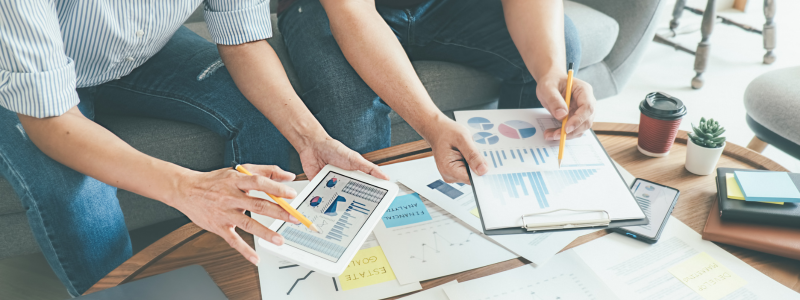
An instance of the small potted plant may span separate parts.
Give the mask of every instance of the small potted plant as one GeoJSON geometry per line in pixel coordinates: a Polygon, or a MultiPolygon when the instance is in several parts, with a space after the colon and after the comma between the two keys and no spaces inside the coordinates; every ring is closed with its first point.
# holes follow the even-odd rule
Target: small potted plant
{"type": "Polygon", "coordinates": [[[725,131],[724,127],[720,126],[718,122],[712,119],[707,120],[702,117],[699,124],[696,128],[692,123],[693,132],[688,133],[689,139],[687,143],[687,150],[685,168],[692,173],[699,175],[708,175],[713,173],[726,145],[726,138],[722,135],[725,131]]]}

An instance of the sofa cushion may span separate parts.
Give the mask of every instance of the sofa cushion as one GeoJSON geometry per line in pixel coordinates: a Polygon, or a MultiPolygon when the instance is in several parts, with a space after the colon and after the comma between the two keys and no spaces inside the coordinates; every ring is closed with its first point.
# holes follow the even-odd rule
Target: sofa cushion
{"type": "Polygon", "coordinates": [[[744,103],[748,115],[761,125],[782,137],[796,144],[800,144],[800,123],[797,122],[800,111],[800,85],[796,84],[800,76],[800,67],[792,67],[768,72],[754,79],[748,86],[744,95],[744,103]]]}
{"type": "Polygon", "coordinates": [[[594,9],[582,4],[569,1],[564,1],[565,14],[573,21],[577,29],[581,43],[581,69],[603,61],[615,44],[619,33],[619,25],[615,19],[594,9]]]}

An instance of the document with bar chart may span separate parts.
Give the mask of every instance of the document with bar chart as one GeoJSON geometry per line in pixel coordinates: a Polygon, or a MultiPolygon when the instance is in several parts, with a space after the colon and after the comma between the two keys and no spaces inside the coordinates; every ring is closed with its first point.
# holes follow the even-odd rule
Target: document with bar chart
{"type": "Polygon", "coordinates": [[[523,215],[544,213],[548,223],[578,221],[574,218],[595,218],[599,215],[612,221],[637,220],[644,224],[645,216],[593,132],[589,130],[581,137],[567,140],[561,167],[558,166],[559,141],[545,141],[543,132],[548,129],[561,127],[561,123],[553,118],[545,109],[513,109],[505,110],[455,111],[456,121],[470,130],[475,144],[489,166],[489,172],[482,176],[471,175],[477,200],[485,231],[510,228],[522,228],[524,223],[530,224],[532,216],[523,220],[523,215]]]}

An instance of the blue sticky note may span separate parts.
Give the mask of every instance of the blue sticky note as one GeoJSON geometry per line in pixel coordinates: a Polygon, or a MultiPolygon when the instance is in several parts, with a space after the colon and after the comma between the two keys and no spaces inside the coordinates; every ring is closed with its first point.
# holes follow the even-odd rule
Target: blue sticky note
{"type": "Polygon", "coordinates": [[[800,202],[800,192],[787,172],[759,172],[733,171],[736,179],[744,195],[746,201],[771,202],[800,202]]]}
{"type": "Polygon", "coordinates": [[[389,228],[406,225],[427,221],[432,219],[427,210],[427,209],[417,193],[415,193],[396,197],[391,205],[383,217],[383,221],[386,227],[389,228]]]}

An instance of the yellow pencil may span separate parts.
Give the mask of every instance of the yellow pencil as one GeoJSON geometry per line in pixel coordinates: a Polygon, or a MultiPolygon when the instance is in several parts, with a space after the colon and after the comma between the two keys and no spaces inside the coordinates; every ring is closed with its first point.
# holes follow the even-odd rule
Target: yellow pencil
{"type": "Polygon", "coordinates": [[[565,100],[568,113],[562,121],[561,134],[559,146],[558,160],[559,168],[560,168],[564,150],[565,146],[566,134],[566,125],[568,120],[568,116],[570,108],[570,103],[571,93],[573,81],[573,63],[569,63],[568,70],[568,75],[566,87],[566,95],[565,100]]]}
{"type": "MultiPolygon", "coordinates": [[[[291,215],[300,221],[300,222],[313,231],[321,233],[318,227],[303,215],[295,209],[288,204],[283,198],[275,196],[265,192],[266,194],[291,215]]],[[[254,175],[240,165],[236,165],[235,169],[240,172],[251,176],[254,175]]]]}

